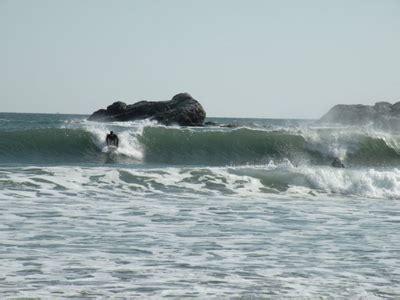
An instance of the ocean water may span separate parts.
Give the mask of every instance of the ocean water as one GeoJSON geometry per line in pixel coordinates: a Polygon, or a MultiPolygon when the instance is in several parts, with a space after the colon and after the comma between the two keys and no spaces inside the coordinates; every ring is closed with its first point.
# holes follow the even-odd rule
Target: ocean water
{"type": "Polygon", "coordinates": [[[306,120],[239,119],[209,119],[218,123],[236,125],[229,127],[212,126],[199,128],[165,127],[149,121],[104,123],[89,122],[82,115],[20,114],[0,113],[0,298],[37,297],[48,299],[79,298],[183,298],[290,298],[395,299],[400,297],[400,136],[397,132],[383,131],[371,128],[329,126],[306,120]],[[105,145],[105,136],[112,129],[120,137],[120,148],[110,152],[105,145]],[[336,169],[329,165],[337,156],[346,164],[346,169],[336,169]]]}

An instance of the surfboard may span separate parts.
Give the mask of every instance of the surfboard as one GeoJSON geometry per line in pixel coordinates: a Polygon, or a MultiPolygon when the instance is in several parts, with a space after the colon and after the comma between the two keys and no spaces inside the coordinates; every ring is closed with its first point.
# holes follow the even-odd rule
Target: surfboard
{"type": "Polygon", "coordinates": [[[102,150],[102,152],[107,153],[114,153],[118,148],[117,146],[113,145],[108,145],[110,146],[105,146],[102,150]]]}

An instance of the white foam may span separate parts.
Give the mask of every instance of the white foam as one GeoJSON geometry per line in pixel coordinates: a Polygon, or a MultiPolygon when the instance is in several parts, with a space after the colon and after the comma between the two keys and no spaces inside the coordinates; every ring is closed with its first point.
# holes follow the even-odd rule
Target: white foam
{"type": "Polygon", "coordinates": [[[376,198],[400,198],[400,169],[380,170],[371,169],[367,170],[363,169],[359,170],[339,169],[328,167],[301,167],[297,170],[306,176],[310,183],[311,188],[330,193],[336,193],[348,195],[362,196],[376,198]]]}
{"type": "Polygon", "coordinates": [[[346,129],[336,129],[335,131],[323,130],[324,131],[314,130],[307,130],[303,132],[303,135],[308,144],[308,148],[311,150],[317,151],[327,157],[337,157],[343,160],[345,159],[349,150],[354,150],[354,135],[355,133],[346,129]]]}
{"type": "Polygon", "coordinates": [[[366,126],[362,128],[356,127],[324,127],[320,128],[312,127],[304,127],[301,134],[307,142],[307,146],[310,150],[314,150],[319,152],[326,157],[337,157],[344,161],[348,154],[356,152],[360,146],[360,137],[368,137],[376,139],[380,139],[384,141],[388,147],[390,147],[400,153],[400,136],[394,132],[385,132],[370,126],[366,126]]]}
{"type": "Polygon", "coordinates": [[[119,136],[119,146],[117,150],[112,153],[116,155],[123,155],[134,159],[138,161],[142,160],[144,156],[144,151],[137,138],[142,135],[145,127],[158,125],[155,121],[145,120],[139,120],[141,121],[119,122],[100,123],[98,122],[83,121],[81,126],[92,134],[94,138],[94,141],[98,148],[103,151],[106,147],[105,140],[106,136],[110,131],[114,131],[119,136]]]}
{"type": "MultiPolygon", "coordinates": [[[[193,296],[197,298],[262,297],[271,298],[316,297],[320,296],[361,299],[375,299],[374,295],[397,295],[394,278],[399,276],[399,258],[394,254],[399,243],[398,222],[399,201],[381,201],[374,199],[339,197],[325,194],[329,192],[354,191],[354,187],[343,185],[350,178],[354,184],[362,174],[362,170],[341,170],[329,168],[294,167],[288,162],[281,164],[271,162],[265,166],[257,166],[255,173],[284,171],[303,175],[313,182],[314,188],[294,185],[280,195],[260,193],[263,186],[257,177],[247,175],[245,167],[213,168],[174,168],[64,167],[0,168],[0,199],[2,203],[0,233],[2,259],[4,263],[0,265],[0,293],[5,297],[79,298],[84,297],[111,298],[116,297],[159,298],[165,296],[180,298],[193,296]],[[307,193],[316,188],[327,190],[316,197],[307,193]],[[318,187],[316,181],[319,177],[322,183],[318,187]]],[[[396,190],[399,172],[392,173],[384,170],[363,171],[375,189],[396,190]]]]}

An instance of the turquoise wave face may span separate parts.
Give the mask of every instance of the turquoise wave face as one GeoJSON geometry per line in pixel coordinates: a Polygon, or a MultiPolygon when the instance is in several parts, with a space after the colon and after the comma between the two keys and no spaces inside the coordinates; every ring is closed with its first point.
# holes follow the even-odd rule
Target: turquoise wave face
{"type": "Polygon", "coordinates": [[[271,160],[277,163],[288,160],[295,165],[329,165],[334,157],[340,157],[348,166],[400,166],[400,157],[394,142],[390,143],[382,137],[375,137],[360,133],[354,133],[332,137],[332,130],[318,132],[318,139],[302,131],[272,130],[265,130],[245,128],[218,130],[205,128],[200,129],[154,126],[144,126],[140,131],[127,128],[119,133],[121,142],[118,151],[107,153],[104,139],[108,129],[104,130],[89,128],[43,128],[16,130],[6,130],[0,131],[0,163],[48,163],[52,164],[75,163],[131,163],[177,165],[223,166],[230,165],[253,165],[268,164],[271,160]]]}
{"type": "Polygon", "coordinates": [[[65,129],[50,128],[46,129],[31,129],[15,131],[0,131],[0,163],[50,163],[95,162],[99,160],[99,151],[94,142],[91,133],[81,129],[65,129]]]}
{"type": "Polygon", "coordinates": [[[158,163],[181,164],[222,165],[232,165],[261,164],[268,163],[271,159],[276,160],[289,159],[298,161],[303,160],[320,161],[321,157],[317,151],[310,150],[306,149],[306,141],[302,136],[280,131],[274,131],[270,132],[245,128],[223,131],[209,131],[205,130],[199,131],[189,129],[185,129],[158,127],[147,127],[138,139],[144,149],[146,161],[158,163]]]}

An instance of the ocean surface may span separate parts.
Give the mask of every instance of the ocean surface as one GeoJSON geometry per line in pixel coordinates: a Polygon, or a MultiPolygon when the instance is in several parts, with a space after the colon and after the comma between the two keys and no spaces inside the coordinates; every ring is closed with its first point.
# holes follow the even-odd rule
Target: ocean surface
{"type": "Polygon", "coordinates": [[[199,128],[167,127],[148,121],[105,123],[90,122],[82,115],[0,113],[0,298],[37,297],[48,299],[79,298],[183,298],[285,298],[400,299],[400,134],[367,127],[350,127],[330,126],[306,120],[250,119],[208,119],[215,122],[234,125],[229,127],[212,126],[199,128]],[[105,136],[111,129],[120,137],[120,147],[114,152],[105,146],[105,136]],[[336,156],[347,166],[344,170],[329,166],[336,156]]]}

